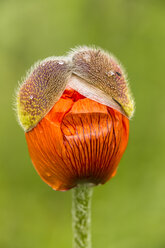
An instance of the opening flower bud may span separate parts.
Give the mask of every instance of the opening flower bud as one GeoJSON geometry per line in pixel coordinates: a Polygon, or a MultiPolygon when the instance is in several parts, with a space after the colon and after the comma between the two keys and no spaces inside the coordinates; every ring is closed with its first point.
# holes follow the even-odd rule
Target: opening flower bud
{"type": "Polygon", "coordinates": [[[24,129],[30,156],[34,166],[43,180],[54,189],[63,191],[74,187],[78,184],[86,182],[96,185],[106,183],[116,172],[118,164],[127,146],[129,131],[129,118],[133,112],[133,102],[122,70],[115,60],[103,51],[89,48],[82,48],[70,54],[68,58],[46,60],[37,65],[34,70],[30,73],[18,92],[17,102],[19,119],[24,129]]]}

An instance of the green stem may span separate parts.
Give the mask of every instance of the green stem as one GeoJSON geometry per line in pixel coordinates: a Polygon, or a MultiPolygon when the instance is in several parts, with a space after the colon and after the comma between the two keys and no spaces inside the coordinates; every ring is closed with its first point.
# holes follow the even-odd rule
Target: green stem
{"type": "Polygon", "coordinates": [[[79,184],[78,186],[73,189],[73,198],[72,211],[73,231],[73,247],[76,248],[91,248],[91,204],[92,188],[90,185],[86,184],[79,184]]]}

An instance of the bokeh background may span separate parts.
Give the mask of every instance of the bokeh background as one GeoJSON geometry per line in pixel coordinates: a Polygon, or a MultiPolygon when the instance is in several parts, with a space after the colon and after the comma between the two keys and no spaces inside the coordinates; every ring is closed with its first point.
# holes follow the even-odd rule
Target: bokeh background
{"type": "Polygon", "coordinates": [[[63,248],[72,247],[71,208],[71,191],[65,192],[56,192],[42,182],[33,167],[29,157],[23,131],[18,125],[14,111],[14,93],[21,78],[25,75],[26,70],[36,61],[52,55],[63,55],[72,47],[79,45],[89,45],[94,44],[115,54],[124,65],[128,73],[130,83],[136,102],[136,113],[130,124],[130,137],[128,147],[121,161],[116,177],[103,186],[99,186],[94,189],[92,208],[92,232],[93,248],[148,248],[165,248],[165,83],[164,79],[165,69],[165,0],[159,0],[70,0],[49,0],[45,1],[33,0],[24,1],[18,0],[0,0],[0,248],[53,248],[58,247],[63,248]]]}

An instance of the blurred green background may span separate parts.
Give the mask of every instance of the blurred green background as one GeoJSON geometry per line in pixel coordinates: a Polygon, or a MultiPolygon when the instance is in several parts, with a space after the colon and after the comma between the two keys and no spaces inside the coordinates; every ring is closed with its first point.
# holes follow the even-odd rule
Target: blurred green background
{"type": "Polygon", "coordinates": [[[79,45],[89,45],[94,44],[115,54],[124,65],[128,73],[130,83],[136,102],[136,113],[130,124],[130,137],[128,147],[121,161],[117,175],[108,183],[103,186],[99,186],[94,189],[92,209],[92,232],[93,248],[165,248],[165,242],[165,96],[165,84],[164,80],[165,66],[165,0],[106,0],[49,0],[45,1],[33,0],[24,1],[18,0],[0,0],[0,107],[1,111],[0,132],[0,248],[28,248],[37,247],[41,248],[72,247],[71,210],[71,191],[65,192],[56,192],[42,182],[31,164],[23,132],[18,125],[13,108],[14,98],[14,92],[17,88],[17,84],[25,74],[26,70],[36,61],[52,55],[63,55],[72,47],[79,45]]]}

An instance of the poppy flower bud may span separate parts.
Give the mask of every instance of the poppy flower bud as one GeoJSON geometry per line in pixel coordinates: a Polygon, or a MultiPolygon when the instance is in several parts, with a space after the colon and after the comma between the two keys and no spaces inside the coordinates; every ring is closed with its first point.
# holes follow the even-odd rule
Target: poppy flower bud
{"type": "Polygon", "coordinates": [[[47,59],[41,62],[28,74],[27,78],[18,91],[17,102],[18,116],[22,126],[24,128],[30,156],[34,166],[43,180],[55,190],[67,190],[76,186],[77,184],[87,182],[95,185],[104,183],[114,176],[116,172],[118,164],[127,146],[129,131],[129,117],[131,117],[133,112],[133,101],[130,95],[127,83],[122,70],[115,60],[103,51],[89,48],[82,48],[72,53],[68,57],[60,59],[56,58],[47,59]]]}

